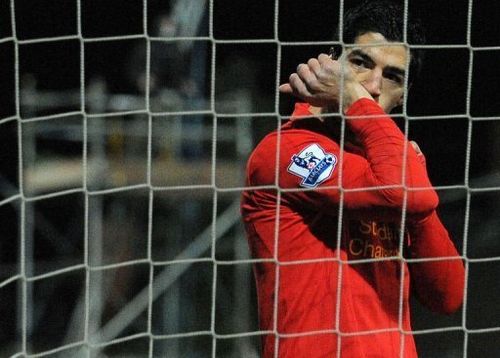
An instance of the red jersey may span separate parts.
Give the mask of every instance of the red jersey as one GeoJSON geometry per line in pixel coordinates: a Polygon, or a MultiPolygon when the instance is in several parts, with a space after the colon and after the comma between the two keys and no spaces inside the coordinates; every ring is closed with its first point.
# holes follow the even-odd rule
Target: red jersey
{"type": "MultiPolygon", "coordinates": [[[[372,100],[360,99],[350,107],[346,114],[346,123],[359,141],[361,149],[342,150],[319,119],[303,119],[285,124],[280,131],[267,135],[252,153],[247,165],[247,185],[253,188],[242,195],[242,212],[252,257],[262,260],[254,265],[258,296],[260,329],[266,333],[262,340],[264,357],[304,357],[416,357],[417,353],[411,332],[409,299],[410,284],[423,303],[437,311],[454,312],[462,303],[464,271],[459,255],[435,212],[439,200],[427,176],[425,165],[389,116],[372,100]],[[402,249],[406,258],[448,257],[443,260],[408,264],[403,261],[402,249]],[[412,223],[401,233],[402,209],[406,210],[407,220],[412,223]],[[354,118],[369,115],[368,119],[354,118]]],[[[297,104],[294,116],[311,115],[306,104],[297,104]]]]}

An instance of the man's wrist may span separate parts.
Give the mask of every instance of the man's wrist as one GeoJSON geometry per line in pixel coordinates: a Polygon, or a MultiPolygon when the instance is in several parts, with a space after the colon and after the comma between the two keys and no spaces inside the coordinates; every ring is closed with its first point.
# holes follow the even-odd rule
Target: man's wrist
{"type": "Polygon", "coordinates": [[[347,82],[344,87],[343,108],[343,113],[347,114],[351,106],[355,103],[361,99],[367,99],[373,101],[373,98],[364,87],[357,83],[347,82]]]}
{"type": "Polygon", "coordinates": [[[371,115],[385,115],[385,112],[376,101],[371,98],[361,97],[356,100],[349,105],[344,112],[347,117],[351,117],[355,118],[360,117],[371,115]]]}
{"type": "Polygon", "coordinates": [[[410,227],[414,229],[426,224],[435,214],[436,216],[436,211],[434,210],[428,213],[417,214],[409,215],[407,218],[407,222],[410,227]]]}

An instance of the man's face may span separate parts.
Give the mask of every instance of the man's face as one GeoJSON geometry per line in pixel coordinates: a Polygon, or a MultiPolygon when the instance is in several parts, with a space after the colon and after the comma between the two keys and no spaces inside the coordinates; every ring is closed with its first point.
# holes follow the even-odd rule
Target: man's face
{"type": "Polygon", "coordinates": [[[347,62],[352,70],[357,81],[365,88],[387,113],[391,111],[397,106],[402,104],[404,92],[405,73],[407,57],[407,52],[405,47],[401,45],[386,45],[390,43],[379,33],[368,32],[361,35],[356,38],[355,43],[363,46],[351,48],[346,53],[347,62]]]}

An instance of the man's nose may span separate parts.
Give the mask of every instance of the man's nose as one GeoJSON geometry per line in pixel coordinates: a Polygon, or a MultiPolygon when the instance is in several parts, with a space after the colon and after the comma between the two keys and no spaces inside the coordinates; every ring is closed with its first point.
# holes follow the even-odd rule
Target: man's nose
{"type": "Polygon", "coordinates": [[[381,92],[382,80],[382,73],[381,69],[375,68],[370,71],[370,72],[366,78],[362,81],[362,84],[369,93],[376,99],[380,96],[381,92]]]}

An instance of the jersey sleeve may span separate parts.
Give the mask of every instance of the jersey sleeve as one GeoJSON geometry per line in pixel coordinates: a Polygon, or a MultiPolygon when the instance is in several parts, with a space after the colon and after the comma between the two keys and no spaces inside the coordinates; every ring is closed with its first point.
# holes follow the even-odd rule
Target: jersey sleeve
{"type": "Polygon", "coordinates": [[[368,99],[360,99],[347,112],[347,124],[361,142],[366,154],[366,160],[363,164],[359,174],[355,175],[347,166],[343,168],[346,178],[343,186],[347,189],[354,189],[369,188],[375,190],[358,193],[354,192],[347,192],[345,196],[348,203],[357,202],[370,196],[373,201],[373,205],[378,205],[401,208],[406,200],[406,210],[408,214],[419,213],[430,213],[438,206],[438,197],[429,180],[426,169],[414,149],[393,121],[376,102],[368,99]]]}
{"type": "Polygon", "coordinates": [[[436,212],[433,213],[420,222],[411,224],[408,228],[411,239],[409,247],[409,257],[416,259],[438,259],[410,263],[409,268],[411,272],[413,290],[421,303],[434,311],[450,314],[457,310],[462,304],[464,292],[465,272],[461,258],[436,212]]]}
{"type": "Polygon", "coordinates": [[[305,205],[314,210],[327,210],[331,208],[338,208],[341,199],[345,208],[360,210],[378,207],[402,210],[404,206],[409,214],[421,213],[431,213],[438,205],[438,198],[430,183],[425,169],[413,148],[391,118],[386,114],[376,102],[368,99],[361,99],[354,103],[348,111],[346,122],[359,140],[366,154],[362,156],[345,151],[341,154],[339,144],[325,135],[313,131],[289,129],[269,139],[254,152],[249,162],[247,181],[251,185],[278,185],[282,192],[282,200],[288,200],[292,204],[305,205]],[[279,149],[279,166],[276,172],[276,150],[279,149]]]}

